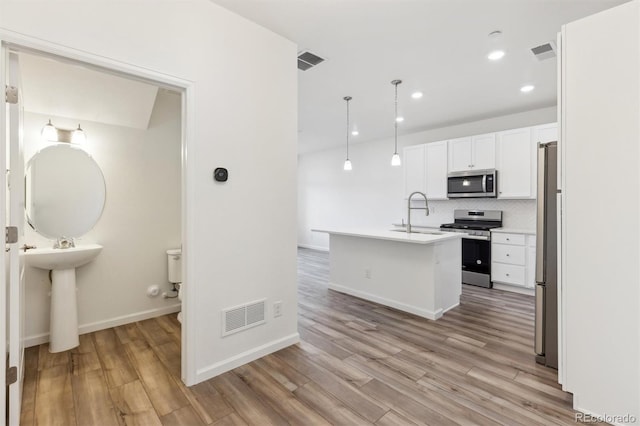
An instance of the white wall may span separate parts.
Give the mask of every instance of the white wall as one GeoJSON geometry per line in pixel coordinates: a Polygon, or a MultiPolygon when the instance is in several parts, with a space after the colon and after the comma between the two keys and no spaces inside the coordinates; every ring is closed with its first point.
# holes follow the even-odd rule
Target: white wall
{"type": "MultiPolygon", "coordinates": [[[[179,248],[181,244],[181,100],[179,95],[159,92],[147,130],[141,130],[92,122],[80,121],[89,141],[83,147],[97,162],[104,174],[106,186],[106,201],[103,213],[95,228],[80,238],[76,239],[76,243],[99,243],[104,247],[100,255],[92,262],[77,270],[79,324],[81,333],[112,326],[117,322],[127,322],[176,310],[178,299],[148,298],[145,291],[149,285],[159,285],[162,291],[168,291],[166,249],[179,248]]],[[[26,338],[28,347],[48,340],[49,326],[50,288],[48,272],[41,269],[26,267],[26,338]]],[[[41,142],[40,131],[49,118],[60,128],[75,128],[79,120],[31,113],[24,113],[24,144],[25,160],[29,160],[38,150],[49,144],[41,142]]],[[[25,243],[41,247],[52,247],[53,241],[41,236],[28,226],[25,230],[25,243]]]]}
{"type": "Polygon", "coordinates": [[[187,188],[186,192],[185,239],[187,286],[183,340],[194,349],[182,355],[188,367],[184,377],[188,384],[203,380],[298,340],[296,301],[296,236],[297,88],[296,47],[293,43],[206,0],[144,2],[133,0],[115,2],[100,0],[91,2],[75,1],[31,3],[0,1],[0,28],[101,57],[193,82],[187,115],[190,135],[186,148],[187,188]],[[221,338],[221,309],[262,298],[283,301],[283,315],[275,319],[268,314],[266,324],[225,338],[221,338]],[[229,168],[230,180],[224,184],[214,183],[212,171],[220,166],[229,168]]]}
{"type": "MultiPolygon", "coordinates": [[[[399,223],[406,218],[406,202],[403,198],[403,167],[390,167],[390,160],[393,150],[393,138],[375,141],[353,144],[350,148],[350,157],[354,169],[348,173],[342,170],[345,154],[344,147],[300,155],[298,174],[299,179],[298,194],[299,201],[298,242],[300,246],[322,249],[328,249],[328,235],[311,232],[312,228],[361,227],[389,227],[391,223],[399,223]]],[[[431,216],[424,217],[419,210],[412,212],[412,224],[438,226],[443,223],[453,222],[453,210],[473,208],[503,210],[504,227],[535,229],[535,200],[512,200],[474,199],[461,200],[430,201],[431,216]]],[[[399,151],[406,146],[553,122],[557,119],[555,106],[531,111],[448,127],[399,136],[399,151]]]]}
{"type": "Polygon", "coordinates": [[[563,29],[563,95],[562,120],[564,219],[563,276],[566,352],[566,389],[574,394],[574,408],[601,416],[635,416],[635,422],[621,418],[606,418],[607,422],[619,424],[640,422],[640,93],[640,2],[634,1],[567,25],[563,29]]]}

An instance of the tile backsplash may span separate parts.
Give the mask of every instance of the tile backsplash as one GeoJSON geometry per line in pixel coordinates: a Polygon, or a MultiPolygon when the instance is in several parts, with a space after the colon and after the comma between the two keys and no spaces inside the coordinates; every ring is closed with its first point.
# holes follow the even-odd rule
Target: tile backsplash
{"type": "Polygon", "coordinates": [[[416,225],[437,226],[444,223],[449,223],[453,222],[453,210],[458,209],[503,210],[503,227],[535,230],[536,222],[536,200],[508,200],[486,199],[461,199],[459,200],[429,201],[429,206],[431,211],[429,216],[425,217],[422,211],[418,210],[412,211],[412,224],[416,225]]]}

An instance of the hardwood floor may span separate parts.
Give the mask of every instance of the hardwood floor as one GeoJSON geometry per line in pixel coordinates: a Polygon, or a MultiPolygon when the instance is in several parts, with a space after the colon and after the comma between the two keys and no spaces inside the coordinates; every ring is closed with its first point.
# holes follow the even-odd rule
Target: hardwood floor
{"type": "Polygon", "coordinates": [[[555,379],[556,372],[536,364],[532,354],[533,328],[533,299],[528,296],[465,286],[460,306],[435,322],[328,290],[328,254],[300,248],[299,253],[299,326],[302,342],[188,389],[180,380],[180,326],[174,314],[81,336],[81,346],[68,352],[50,355],[47,344],[27,349],[22,425],[265,425],[269,424],[318,425],[411,425],[420,424],[443,425],[526,425],[575,424],[570,395],[561,391],[555,379]]]}

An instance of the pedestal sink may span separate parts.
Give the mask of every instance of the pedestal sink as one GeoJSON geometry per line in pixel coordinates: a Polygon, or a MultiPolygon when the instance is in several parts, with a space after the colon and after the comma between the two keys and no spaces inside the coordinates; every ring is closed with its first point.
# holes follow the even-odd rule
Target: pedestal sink
{"type": "Polygon", "coordinates": [[[38,268],[52,271],[51,311],[50,316],[50,352],[60,352],[79,346],[77,312],[76,289],[76,274],[75,269],[92,261],[102,251],[102,246],[94,243],[80,246],[62,249],[56,248],[37,248],[26,251],[23,256],[26,264],[38,268]]]}

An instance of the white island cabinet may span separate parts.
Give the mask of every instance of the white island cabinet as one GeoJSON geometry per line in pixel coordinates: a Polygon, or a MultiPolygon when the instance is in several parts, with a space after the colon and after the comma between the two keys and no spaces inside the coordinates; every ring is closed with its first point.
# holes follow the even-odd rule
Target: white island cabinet
{"type": "Polygon", "coordinates": [[[433,320],[440,318],[445,312],[459,305],[461,292],[461,234],[436,232],[431,234],[412,233],[378,230],[314,230],[316,232],[324,232],[330,234],[330,289],[378,303],[433,320]]]}

